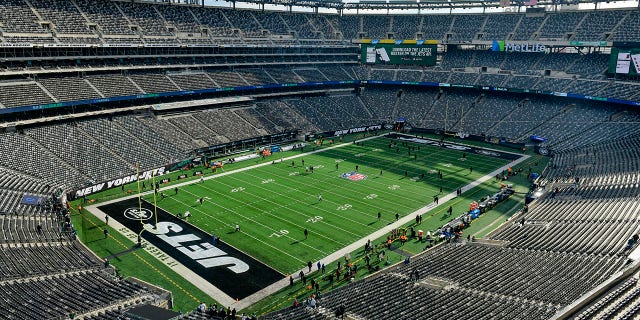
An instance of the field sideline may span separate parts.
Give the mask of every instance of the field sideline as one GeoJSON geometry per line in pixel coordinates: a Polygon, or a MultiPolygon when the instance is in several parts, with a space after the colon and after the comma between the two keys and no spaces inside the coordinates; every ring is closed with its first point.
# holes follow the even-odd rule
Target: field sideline
{"type": "MultiPolygon", "coordinates": [[[[217,235],[224,241],[284,274],[296,273],[310,261],[314,263],[395,222],[395,212],[403,221],[411,213],[433,202],[433,196],[443,196],[507,164],[510,160],[481,155],[468,151],[455,150],[406,142],[397,141],[397,147],[389,147],[391,139],[380,137],[357,144],[346,144],[296,156],[291,160],[280,160],[276,152],[266,165],[240,169],[229,174],[212,176],[207,180],[180,186],[176,195],[172,186],[165,189],[166,198],[161,200],[158,195],[157,206],[173,214],[191,211],[189,222],[208,233],[217,235]],[[354,172],[357,164],[362,180],[352,181],[341,176],[354,172]],[[309,230],[309,236],[305,239],[303,229],[309,230]],[[204,199],[203,205],[198,202],[199,197],[204,199]],[[234,231],[237,223],[241,232],[234,231]],[[379,222],[377,217],[379,211],[382,216],[379,222]],[[313,174],[308,168],[314,166],[313,174]],[[442,171],[442,180],[437,174],[442,171]]],[[[144,200],[153,203],[153,194],[145,194],[144,200]]]]}
{"type": "MultiPolygon", "coordinates": [[[[440,180],[437,176],[437,169],[443,172],[443,193],[448,193],[506,163],[502,160],[470,154],[465,161],[461,161],[461,152],[424,146],[417,153],[420,160],[413,160],[404,149],[402,154],[386,148],[385,138],[365,141],[363,146],[354,145],[327,150],[311,155],[305,155],[292,161],[299,163],[292,167],[289,160],[251,169],[179,188],[178,196],[169,188],[166,199],[157,201],[158,206],[174,214],[190,211],[192,215],[189,222],[229,243],[286,275],[303,267],[309,261],[314,262],[389,223],[396,212],[402,217],[433,201],[433,196],[438,195],[440,180]],[[340,178],[341,173],[354,171],[357,164],[360,172],[368,176],[366,180],[356,181],[340,178]],[[314,174],[308,173],[302,165],[303,158],[306,166],[314,166],[314,174]],[[311,235],[305,240],[303,232],[306,227],[311,235]],[[241,233],[235,233],[235,224],[240,225],[241,233]],[[377,211],[382,213],[383,219],[377,221],[377,211]],[[205,199],[202,206],[196,201],[201,197],[205,199]],[[469,173],[469,166],[474,166],[475,172],[469,173]],[[404,178],[404,171],[408,171],[408,177],[404,178]],[[418,179],[423,172],[426,178],[418,179]]],[[[153,195],[147,195],[144,199],[153,203],[153,195]]]]}

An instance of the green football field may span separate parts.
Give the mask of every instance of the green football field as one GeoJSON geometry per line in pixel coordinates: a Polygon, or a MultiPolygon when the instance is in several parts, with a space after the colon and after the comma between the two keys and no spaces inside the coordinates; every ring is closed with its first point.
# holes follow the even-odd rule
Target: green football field
{"type": "MultiPolygon", "coordinates": [[[[451,192],[508,163],[508,160],[438,147],[410,143],[404,147],[400,141],[380,137],[357,144],[345,144],[335,148],[326,148],[315,154],[303,154],[298,158],[282,161],[277,153],[259,162],[267,165],[221,176],[224,169],[218,171],[218,177],[180,187],[177,195],[171,190],[166,190],[166,199],[157,198],[157,206],[175,214],[191,211],[189,222],[283,273],[289,274],[305,266],[308,260],[315,262],[394,221],[396,212],[402,217],[432,202],[434,196],[451,192]],[[365,179],[354,181],[341,176],[356,171],[356,166],[365,179]],[[389,148],[390,142],[397,142],[397,147],[389,148]],[[304,229],[309,231],[308,239],[304,235],[304,229]],[[205,199],[201,205],[197,200],[201,197],[205,199]],[[242,232],[235,232],[236,223],[242,232]],[[313,174],[305,168],[314,167],[313,174]],[[378,221],[378,211],[383,217],[378,221]],[[441,171],[442,179],[437,175],[441,171]]],[[[153,204],[153,194],[143,198],[153,204]]]]}

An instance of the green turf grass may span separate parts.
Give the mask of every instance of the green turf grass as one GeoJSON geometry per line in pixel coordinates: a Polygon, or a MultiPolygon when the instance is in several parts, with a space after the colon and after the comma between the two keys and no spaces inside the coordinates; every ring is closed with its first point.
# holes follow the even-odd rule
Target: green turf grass
{"type": "MultiPolygon", "coordinates": [[[[450,192],[507,163],[503,160],[469,153],[464,160],[460,151],[421,145],[409,155],[406,147],[401,147],[398,153],[395,148],[388,148],[389,138],[365,141],[363,145],[350,145],[295,159],[276,163],[182,187],[176,196],[169,190],[167,198],[156,202],[158,206],[174,214],[189,210],[192,215],[189,222],[210,233],[220,236],[225,241],[281,272],[287,274],[302,267],[309,261],[316,261],[393,221],[396,212],[404,216],[432,202],[433,196],[439,195],[441,185],[444,193],[450,192]],[[356,164],[367,179],[360,181],[352,181],[340,177],[341,173],[355,171],[356,164]],[[305,228],[309,230],[309,238],[305,239],[303,232],[305,228]],[[308,166],[314,166],[314,173],[305,171],[308,166]],[[201,205],[196,201],[203,196],[206,201],[201,205]],[[382,212],[382,221],[377,220],[377,211],[382,212]],[[235,224],[240,226],[241,232],[235,233],[235,224]],[[442,171],[442,181],[437,174],[438,170],[442,171]]],[[[153,203],[153,195],[146,195],[145,199],[153,203]]]]}
{"type": "MultiPolygon", "coordinates": [[[[527,191],[531,182],[526,179],[526,173],[511,177],[509,181],[513,185],[516,192],[511,198],[501,203],[472,222],[470,227],[464,230],[464,234],[474,234],[479,238],[498,227],[522,207],[523,193],[527,191]]],[[[462,195],[442,204],[429,214],[424,216],[423,223],[417,227],[413,221],[402,227],[409,229],[411,226],[426,231],[432,231],[438,228],[451,219],[445,215],[449,206],[453,207],[454,216],[468,209],[469,203],[477,200],[484,195],[495,193],[500,187],[496,181],[490,180],[469,190],[462,195]]],[[[280,309],[292,304],[294,299],[302,300],[312,293],[300,283],[296,283],[291,287],[287,287],[247,308],[244,312],[251,314],[255,313],[259,315],[280,309]]],[[[530,159],[514,167],[514,171],[520,168],[528,170],[529,165],[535,173],[542,171],[546,166],[548,158],[539,156],[535,156],[530,159]]],[[[334,262],[326,266],[327,273],[323,274],[317,272],[310,274],[308,282],[312,279],[320,282],[321,293],[332,289],[328,283],[327,276],[328,272],[334,272],[338,263],[334,262]]],[[[427,242],[416,239],[410,239],[405,245],[399,246],[396,240],[396,247],[412,255],[418,254],[425,249],[427,242]]],[[[351,253],[352,260],[360,266],[356,280],[371,274],[364,266],[364,250],[361,248],[351,253]]],[[[394,264],[404,260],[404,256],[393,251],[387,251],[390,263],[394,264]]],[[[379,246],[386,241],[386,235],[377,239],[371,239],[373,244],[379,246]]],[[[384,268],[386,263],[378,263],[376,259],[372,259],[372,264],[384,268]]],[[[340,282],[335,282],[333,288],[350,283],[344,280],[340,282]]]]}
{"type": "MultiPolygon", "coordinates": [[[[202,165],[194,167],[192,170],[182,170],[163,175],[172,180],[170,182],[162,185],[164,187],[199,179],[199,176],[192,176],[193,171],[202,171],[205,177],[217,174],[226,171],[233,170],[267,162],[277,161],[281,158],[297,155],[312,150],[320,150],[332,146],[329,142],[319,146],[308,143],[306,148],[287,151],[275,153],[271,156],[265,159],[259,157],[250,160],[237,162],[230,164],[225,164],[224,169],[219,169],[214,172],[210,169],[206,168],[202,165]],[[189,176],[185,179],[177,179],[178,176],[185,173],[189,176]]],[[[124,193],[120,187],[107,190],[95,194],[87,195],[88,205],[115,199],[137,193],[139,188],[142,188],[142,181],[139,185],[137,181],[124,185],[124,193]]],[[[336,138],[335,145],[350,142],[355,140],[373,136],[373,134],[367,133],[353,134],[344,136],[339,142],[336,138]]],[[[247,151],[221,157],[212,157],[206,158],[207,162],[216,161],[222,161],[226,163],[228,159],[250,154],[255,154],[257,151],[247,151]]],[[[146,189],[141,191],[149,191],[152,184],[151,180],[145,181],[146,189]]],[[[379,136],[387,132],[379,131],[379,136]]],[[[76,205],[79,201],[74,202],[76,205]]]]}
{"type": "MultiPolygon", "coordinates": [[[[173,292],[174,311],[191,311],[202,301],[209,303],[213,300],[207,295],[179,275],[143,249],[139,249],[110,260],[110,264],[115,267],[119,275],[125,277],[132,276],[173,292]]],[[[133,248],[135,243],[104,223],[104,221],[85,211],[81,215],[73,209],[72,222],[78,231],[78,238],[97,255],[102,258],[133,248]],[[105,226],[109,231],[109,238],[105,240],[103,230],[105,226]]]]}
{"type": "MultiPolygon", "coordinates": [[[[180,188],[178,195],[174,195],[172,190],[167,190],[168,198],[158,201],[158,206],[172,213],[182,213],[188,209],[192,214],[190,222],[208,232],[221,236],[223,240],[281,272],[287,274],[303,267],[308,260],[314,262],[394,221],[394,212],[404,216],[432,202],[433,196],[439,194],[441,186],[444,193],[448,193],[507,163],[503,160],[469,153],[462,159],[464,152],[410,143],[416,149],[409,155],[406,147],[399,146],[400,150],[388,148],[389,138],[378,138],[359,145],[350,145],[294,159],[295,166],[291,166],[291,160],[279,163],[280,153],[264,160],[258,159],[225,166],[223,171],[264,163],[269,165],[220,177],[180,188]],[[355,165],[359,165],[359,171],[369,177],[362,181],[351,181],[340,177],[341,173],[355,171],[355,165]],[[315,166],[314,173],[306,172],[304,166],[315,166]],[[310,230],[309,239],[304,239],[303,228],[310,230]],[[206,197],[203,206],[196,202],[199,197],[206,197]],[[235,224],[240,224],[241,233],[234,232],[235,224]],[[439,169],[444,174],[441,181],[436,174],[439,169]],[[377,220],[377,211],[382,212],[382,221],[377,220]]],[[[186,281],[182,280],[168,268],[160,272],[139,271],[137,267],[141,262],[126,255],[120,258],[123,262],[114,261],[126,273],[160,285],[174,292],[177,308],[185,310],[198,304],[195,300],[207,300],[186,281]],[[162,283],[165,274],[183,288],[162,283]],[[192,297],[185,292],[193,292],[192,297]]],[[[111,247],[97,238],[103,237],[100,228],[93,230],[84,229],[89,247],[103,256],[123,250],[123,247],[111,247]]],[[[281,303],[282,298],[296,295],[286,291],[259,303],[270,306],[281,303]]],[[[425,222],[439,226],[445,222],[440,216],[444,210],[441,206],[434,217],[426,217],[425,222]]],[[[112,190],[91,197],[100,199],[122,195],[121,190],[112,190]]],[[[407,243],[406,252],[419,252],[424,245],[407,243]]],[[[392,263],[403,260],[403,256],[390,251],[389,256],[392,263]]],[[[148,255],[149,261],[160,270],[163,266],[148,255]]],[[[299,150],[284,154],[284,156],[300,154],[299,150]]],[[[153,196],[145,196],[146,200],[153,202],[153,196]]],[[[495,192],[495,187],[490,188],[486,192],[495,192]]],[[[304,289],[296,294],[307,294],[304,289]]],[[[254,310],[266,310],[258,306],[254,310]]],[[[469,206],[461,202],[460,207],[469,206]]]]}

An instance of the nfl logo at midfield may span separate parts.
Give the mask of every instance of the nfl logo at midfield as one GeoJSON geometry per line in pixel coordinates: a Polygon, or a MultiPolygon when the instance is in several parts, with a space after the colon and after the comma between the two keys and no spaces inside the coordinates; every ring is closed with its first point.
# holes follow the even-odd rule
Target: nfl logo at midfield
{"type": "Polygon", "coordinates": [[[342,173],[340,177],[354,181],[358,181],[366,179],[367,177],[366,175],[356,172],[352,171],[353,172],[342,173]]]}

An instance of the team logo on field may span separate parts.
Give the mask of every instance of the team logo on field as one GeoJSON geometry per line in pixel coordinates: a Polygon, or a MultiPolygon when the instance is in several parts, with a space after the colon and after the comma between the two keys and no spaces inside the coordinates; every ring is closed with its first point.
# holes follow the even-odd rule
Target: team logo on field
{"type": "Polygon", "coordinates": [[[347,179],[354,181],[357,181],[364,180],[368,177],[366,175],[356,172],[352,172],[354,171],[346,173],[341,174],[341,177],[347,179]]]}
{"type": "Polygon", "coordinates": [[[145,208],[140,209],[138,208],[127,208],[124,212],[124,216],[129,219],[134,220],[148,220],[152,218],[154,213],[150,210],[145,208]]]}

